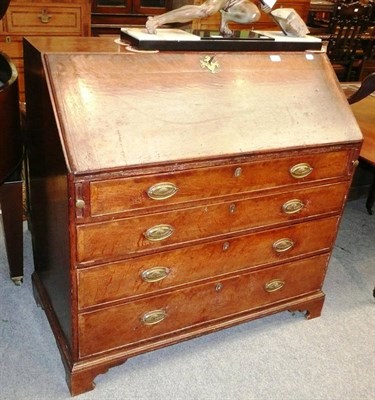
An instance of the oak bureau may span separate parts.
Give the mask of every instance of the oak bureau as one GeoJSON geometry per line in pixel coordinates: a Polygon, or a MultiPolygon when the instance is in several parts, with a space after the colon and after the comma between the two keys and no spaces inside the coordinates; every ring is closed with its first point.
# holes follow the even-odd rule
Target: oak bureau
{"type": "Polygon", "coordinates": [[[214,73],[202,67],[206,53],[137,53],[39,52],[39,69],[32,59],[32,39],[25,52],[25,66],[30,174],[31,225],[35,265],[33,280],[36,298],[46,311],[64,363],[71,395],[75,395],[92,389],[94,377],[132,356],[256,318],[287,310],[306,312],[307,318],[319,317],[324,301],[322,286],[362,141],[361,133],[328,60],[323,53],[224,53],[208,54],[218,67],[214,73]]]}

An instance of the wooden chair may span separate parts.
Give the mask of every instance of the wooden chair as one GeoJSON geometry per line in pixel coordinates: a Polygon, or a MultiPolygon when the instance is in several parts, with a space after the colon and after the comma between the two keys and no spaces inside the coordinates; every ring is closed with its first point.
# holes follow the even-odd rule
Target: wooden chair
{"type": "Polygon", "coordinates": [[[375,91],[375,72],[366,77],[362,82],[360,88],[359,86],[358,90],[348,97],[348,100],[349,104],[353,104],[363,99],[375,91]]]}
{"type": "Polygon", "coordinates": [[[340,81],[358,81],[362,65],[370,53],[373,43],[373,38],[368,38],[365,34],[373,22],[372,19],[373,15],[374,3],[370,2],[364,4],[359,1],[349,2],[339,2],[336,3],[328,29],[329,32],[327,50],[327,54],[340,81]]]}
{"type": "MultiPolygon", "coordinates": [[[[362,82],[358,90],[348,97],[349,104],[353,104],[362,100],[369,95],[375,91],[375,73],[372,73],[365,78],[362,82]]],[[[374,210],[372,210],[375,200],[375,171],[373,181],[370,188],[366,203],[366,208],[369,214],[372,215],[374,210]]],[[[369,164],[375,170],[375,149],[374,152],[367,155],[367,157],[360,156],[362,160],[369,164]]],[[[373,135],[375,137],[375,131],[373,135]]],[[[375,114],[375,108],[374,111],[375,114]]]]}

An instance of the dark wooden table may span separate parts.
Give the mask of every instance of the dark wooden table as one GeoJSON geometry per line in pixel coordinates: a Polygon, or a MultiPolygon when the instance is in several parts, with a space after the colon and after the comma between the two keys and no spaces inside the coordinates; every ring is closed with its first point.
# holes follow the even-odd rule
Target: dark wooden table
{"type": "MultiPolygon", "coordinates": [[[[360,154],[360,159],[370,165],[374,168],[374,178],[367,201],[366,206],[370,214],[373,213],[372,209],[375,199],[375,92],[362,100],[351,105],[351,107],[362,132],[364,139],[360,154]]],[[[342,87],[346,95],[348,96],[355,92],[359,88],[359,83],[343,83],[342,87]]]]}

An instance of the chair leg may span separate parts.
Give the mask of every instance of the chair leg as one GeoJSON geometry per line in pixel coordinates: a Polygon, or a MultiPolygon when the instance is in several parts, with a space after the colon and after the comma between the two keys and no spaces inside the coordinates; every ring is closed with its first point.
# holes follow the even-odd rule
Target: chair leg
{"type": "Polygon", "coordinates": [[[22,190],[22,181],[15,181],[13,182],[5,182],[0,188],[0,199],[4,231],[5,244],[7,253],[10,273],[10,277],[16,285],[20,285],[23,281],[23,213],[22,190]]]}
{"type": "Polygon", "coordinates": [[[368,196],[366,202],[366,208],[369,214],[372,215],[373,215],[373,208],[372,210],[375,200],[375,171],[374,174],[374,178],[370,188],[368,196]]]}

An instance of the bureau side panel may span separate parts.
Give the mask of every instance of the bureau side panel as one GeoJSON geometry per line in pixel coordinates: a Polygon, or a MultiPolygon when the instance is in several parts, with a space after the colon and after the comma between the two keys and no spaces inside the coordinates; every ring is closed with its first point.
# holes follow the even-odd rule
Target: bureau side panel
{"type": "Polygon", "coordinates": [[[68,342],[72,345],[72,337],[70,293],[70,265],[68,183],[68,176],[63,153],[46,84],[44,78],[40,52],[25,42],[25,68],[27,111],[27,129],[29,176],[28,192],[30,201],[30,225],[31,229],[35,269],[34,279],[39,282],[39,289],[43,291],[45,300],[48,304],[43,304],[44,308],[54,314],[68,342]]]}

